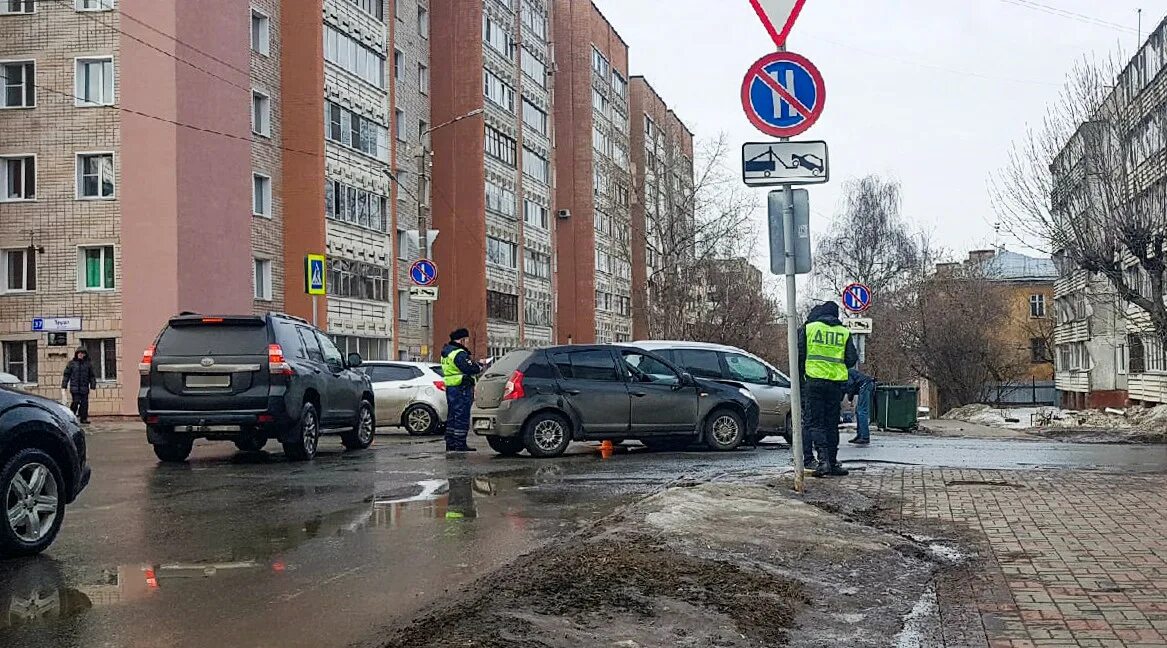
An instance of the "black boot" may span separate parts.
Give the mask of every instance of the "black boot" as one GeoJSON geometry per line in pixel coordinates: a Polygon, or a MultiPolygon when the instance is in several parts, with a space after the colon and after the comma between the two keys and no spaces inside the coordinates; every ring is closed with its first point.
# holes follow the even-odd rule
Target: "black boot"
{"type": "Polygon", "coordinates": [[[849,475],[849,471],[844,468],[841,463],[838,462],[837,457],[837,449],[834,449],[829,453],[830,463],[828,474],[832,476],[845,476],[849,475]]]}
{"type": "Polygon", "coordinates": [[[828,476],[830,473],[830,463],[825,459],[821,459],[814,464],[813,465],[813,472],[811,473],[812,477],[821,478],[828,476]]]}

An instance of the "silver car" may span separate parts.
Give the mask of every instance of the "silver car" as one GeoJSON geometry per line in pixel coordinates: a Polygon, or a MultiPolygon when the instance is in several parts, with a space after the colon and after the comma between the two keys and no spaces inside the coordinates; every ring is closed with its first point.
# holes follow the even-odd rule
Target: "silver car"
{"type": "Polygon", "coordinates": [[[365,361],[361,368],[370,378],[374,392],[376,420],[379,425],[404,427],[410,435],[425,435],[438,433],[443,427],[447,417],[447,407],[444,382],[440,366],[433,363],[385,361],[365,361]]]}
{"type": "Polygon", "coordinates": [[[698,342],[649,340],[634,342],[633,345],[660,355],[697,378],[710,379],[739,385],[750,391],[760,407],[759,439],[772,435],[781,435],[789,444],[791,423],[790,406],[790,382],[787,376],[760,358],[736,347],[698,342]]]}

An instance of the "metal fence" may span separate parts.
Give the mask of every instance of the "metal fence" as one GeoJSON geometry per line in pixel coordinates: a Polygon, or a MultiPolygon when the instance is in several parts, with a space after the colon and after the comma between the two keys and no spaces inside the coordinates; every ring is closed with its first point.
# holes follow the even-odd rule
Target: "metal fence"
{"type": "Polygon", "coordinates": [[[987,402],[996,405],[1056,405],[1058,401],[1057,393],[1054,380],[1045,381],[1029,380],[1031,381],[998,384],[989,387],[987,402]]]}

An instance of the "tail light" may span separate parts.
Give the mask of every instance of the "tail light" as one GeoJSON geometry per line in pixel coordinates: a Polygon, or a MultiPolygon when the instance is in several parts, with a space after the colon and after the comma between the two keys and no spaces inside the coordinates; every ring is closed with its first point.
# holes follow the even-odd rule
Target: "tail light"
{"type": "Polygon", "coordinates": [[[515,371],[506,382],[502,399],[503,401],[520,399],[525,397],[523,382],[524,374],[520,371],[515,371]]]}
{"type": "Polygon", "coordinates": [[[281,375],[290,376],[294,374],[292,367],[286,360],[281,347],[279,344],[270,344],[268,347],[268,357],[269,373],[275,375],[281,375]]]}
{"type": "Polygon", "coordinates": [[[439,391],[445,391],[446,388],[443,380],[433,381],[435,388],[439,391]]]}
{"type": "Polygon", "coordinates": [[[149,345],[144,351],[139,366],[139,371],[141,375],[149,375],[151,369],[153,358],[155,354],[156,345],[149,345]]]}

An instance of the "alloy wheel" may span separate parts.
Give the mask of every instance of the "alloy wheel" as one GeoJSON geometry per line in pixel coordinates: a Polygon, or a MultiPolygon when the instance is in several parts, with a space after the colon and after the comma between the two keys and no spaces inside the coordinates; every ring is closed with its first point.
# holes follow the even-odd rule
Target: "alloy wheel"
{"type": "Polygon", "coordinates": [[[303,447],[310,457],[314,454],[318,445],[319,435],[319,428],[314,414],[309,412],[305,414],[303,422],[303,447]]]}
{"type": "Polygon", "coordinates": [[[714,438],[717,443],[721,445],[726,445],[731,443],[737,438],[739,431],[738,423],[732,416],[725,414],[715,419],[712,429],[714,438]]]}
{"type": "Polygon", "coordinates": [[[554,420],[543,420],[538,423],[535,428],[532,435],[534,442],[538,448],[546,452],[552,452],[559,448],[563,441],[565,433],[562,424],[554,420]]]}
{"type": "Polygon", "coordinates": [[[374,435],[375,427],[373,416],[371,409],[367,407],[362,407],[360,414],[360,418],[358,432],[358,437],[362,444],[370,442],[374,435]]]}
{"type": "Polygon", "coordinates": [[[408,412],[407,419],[407,425],[410,431],[417,433],[424,432],[430,428],[432,419],[430,413],[422,406],[408,412]]]}
{"type": "Polygon", "coordinates": [[[15,535],[24,542],[35,543],[43,539],[51,531],[57,516],[59,496],[57,482],[48,467],[40,463],[33,462],[26,465],[17,472],[9,483],[5,499],[8,524],[15,535]]]}

